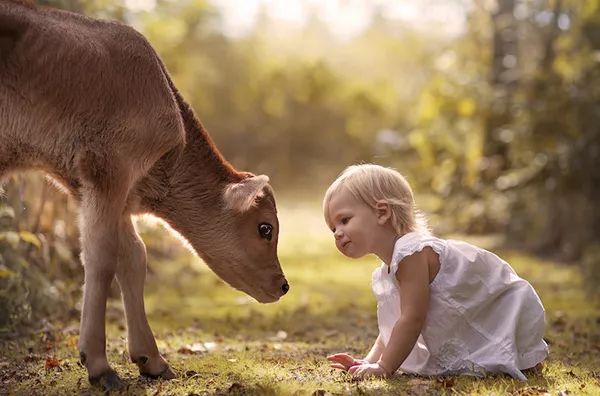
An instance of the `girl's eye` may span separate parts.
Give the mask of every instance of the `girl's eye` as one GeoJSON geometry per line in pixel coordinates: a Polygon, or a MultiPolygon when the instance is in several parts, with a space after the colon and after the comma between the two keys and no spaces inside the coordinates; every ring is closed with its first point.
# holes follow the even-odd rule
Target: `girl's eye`
{"type": "Polygon", "coordinates": [[[341,220],[342,224],[346,225],[349,222],[350,218],[348,217],[346,217],[341,220]]]}
{"type": "Polygon", "coordinates": [[[267,223],[262,223],[258,225],[258,230],[260,237],[269,241],[272,239],[272,225],[271,225],[267,223]]]}

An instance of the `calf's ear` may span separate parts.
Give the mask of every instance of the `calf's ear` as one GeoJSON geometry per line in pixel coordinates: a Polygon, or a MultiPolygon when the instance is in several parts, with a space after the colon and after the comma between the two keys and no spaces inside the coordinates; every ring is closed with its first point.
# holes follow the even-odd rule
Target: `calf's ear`
{"type": "Polygon", "coordinates": [[[236,183],[229,184],[225,189],[223,195],[226,208],[234,210],[238,212],[243,213],[250,209],[256,201],[256,199],[262,197],[264,194],[263,188],[269,181],[268,175],[260,175],[258,176],[253,176],[236,183]]]}

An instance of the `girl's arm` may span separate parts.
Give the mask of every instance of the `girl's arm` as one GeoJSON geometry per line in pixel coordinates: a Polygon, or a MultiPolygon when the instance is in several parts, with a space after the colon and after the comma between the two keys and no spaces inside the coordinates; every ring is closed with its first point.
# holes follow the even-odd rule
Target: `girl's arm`
{"type": "Polygon", "coordinates": [[[385,347],[382,340],[381,339],[381,335],[378,335],[377,339],[376,340],[371,349],[364,359],[365,360],[369,363],[374,363],[378,361],[382,354],[385,347]]]}
{"type": "Polygon", "coordinates": [[[396,371],[411,352],[423,327],[428,309],[429,299],[429,271],[426,251],[421,251],[405,258],[399,263],[396,277],[400,285],[401,295],[401,316],[393,328],[390,339],[378,362],[379,366],[385,370],[389,376],[396,371]]]}

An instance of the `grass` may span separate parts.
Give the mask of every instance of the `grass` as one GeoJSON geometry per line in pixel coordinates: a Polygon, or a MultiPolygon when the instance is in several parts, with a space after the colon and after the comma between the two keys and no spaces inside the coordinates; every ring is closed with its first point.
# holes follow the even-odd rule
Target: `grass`
{"type": "MultiPolygon", "coordinates": [[[[174,381],[153,381],[140,378],[134,365],[129,363],[120,300],[109,300],[107,333],[109,360],[127,384],[119,393],[138,395],[251,394],[261,395],[390,394],[503,394],[528,395],[600,394],[600,307],[590,302],[582,292],[581,279],[577,267],[541,260],[516,251],[499,251],[538,291],[547,309],[547,339],[551,348],[551,354],[542,373],[529,376],[529,381],[521,382],[502,375],[480,379],[468,377],[429,378],[399,375],[387,380],[351,381],[344,373],[331,369],[324,357],[329,353],[346,351],[359,356],[364,355],[377,335],[374,299],[370,290],[370,275],[377,262],[373,257],[350,262],[336,252],[324,226],[320,223],[318,208],[287,207],[282,210],[282,239],[280,243],[280,260],[291,286],[291,292],[276,304],[261,305],[224,284],[196,258],[177,246],[175,238],[159,233],[160,243],[173,247],[169,257],[152,257],[146,292],[146,302],[149,319],[160,348],[178,375],[174,381]]],[[[0,393],[36,395],[61,394],[98,394],[102,393],[88,384],[85,371],[77,362],[77,320],[70,323],[53,323],[49,317],[41,331],[0,343],[0,393]]],[[[147,231],[146,240],[156,238],[155,231],[147,231]]]]}

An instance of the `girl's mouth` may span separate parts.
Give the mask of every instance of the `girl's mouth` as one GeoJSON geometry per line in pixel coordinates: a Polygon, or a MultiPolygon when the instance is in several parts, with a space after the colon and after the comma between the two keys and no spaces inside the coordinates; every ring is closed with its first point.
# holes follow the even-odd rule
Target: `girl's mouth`
{"type": "Polygon", "coordinates": [[[348,241],[342,244],[342,249],[346,249],[346,248],[351,242],[352,241],[348,241]]]}

